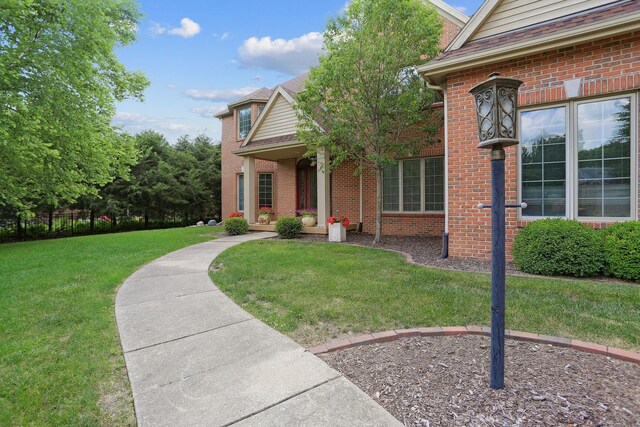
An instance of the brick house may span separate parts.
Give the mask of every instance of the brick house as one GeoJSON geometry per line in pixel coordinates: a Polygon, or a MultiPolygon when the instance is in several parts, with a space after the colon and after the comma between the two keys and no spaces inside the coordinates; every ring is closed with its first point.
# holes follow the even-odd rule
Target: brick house
{"type": "MultiPolygon", "coordinates": [[[[507,211],[507,250],[519,228],[538,217],[572,217],[595,227],[638,218],[638,92],[640,85],[640,0],[486,0],[470,20],[440,2],[433,1],[445,24],[442,55],[418,68],[431,87],[442,92],[444,120],[440,144],[426,146],[417,158],[404,159],[384,173],[383,234],[449,236],[449,256],[490,258],[490,211],[477,209],[477,203],[490,201],[490,164],[487,150],[479,150],[474,105],[469,90],[495,72],[524,81],[519,94],[518,131],[521,145],[506,149],[507,202],[527,202],[528,206],[523,212],[507,211]]],[[[375,209],[375,176],[367,167],[361,177],[353,175],[355,165],[347,164],[325,175],[320,167],[311,169],[301,156],[307,150],[295,141],[295,116],[290,108],[305,80],[303,75],[272,90],[263,89],[229,106],[229,110],[218,115],[222,119],[223,214],[243,208],[250,222],[255,221],[255,207],[269,201],[279,215],[293,213],[299,207],[318,207],[320,226],[328,215],[338,212],[360,222],[364,232],[373,232],[375,209]]],[[[319,153],[318,164],[322,163],[324,153],[319,153]]]]}
{"type": "Polygon", "coordinates": [[[598,228],[615,221],[632,220],[638,218],[638,90],[640,86],[640,0],[558,0],[552,1],[510,0],[486,0],[479,9],[440,56],[418,68],[429,83],[442,89],[444,94],[447,198],[445,231],[449,233],[450,256],[490,258],[490,212],[475,207],[478,202],[488,202],[490,197],[490,166],[488,150],[477,150],[477,126],[473,101],[468,91],[494,72],[523,81],[518,100],[520,146],[506,148],[506,199],[508,203],[526,202],[529,207],[521,212],[511,209],[507,211],[507,252],[519,228],[536,218],[561,217],[576,219],[598,228]]]}
{"type": "MultiPolygon", "coordinates": [[[[231,211],[242,211],[253,229],[265,229],[256,224],[256,208],[266,205],[274,209],[276,216],[293,215],[301,208],[316,208],[318,212],[318,227],[305,229],[306,232],[326,233],[326,219],[333,214],[339,213],[349,216],[355,229],[360,222],[363,232],[373,232],[375,224],[375,176],[372,168],[366,168],[362,176],[354,176],[355,165],[348,163],[325,174],[323,163],[328,153],[318,153],[314,167],[304,156],[307,147],[295,140],[297,121],[293,107],[297,94],[303,89],[306,74],[281,84],[274,89],[263,88],[229,105],[228,109],[216,115],[222,122],[222,215],[225,219],[231,211]]],[[[411,235],[418,234],[440,236],[444,226],[444,145],[440,143],[425,148],[419,158],[403,161],[395,170],[390,172],[388,201],[384,221],[384,233],[411,235]],[[403,190],[399,180],[402,172],[414,181],[411,206],[398,203],[403,190]]],[[[442,49],[449,44],[469,19],[466,15],[439,0],[429,0],[441,17],[443,22],[442,49]]],[[[439,103],[434,107],[442,109],[443,104],[439,103]]]]}

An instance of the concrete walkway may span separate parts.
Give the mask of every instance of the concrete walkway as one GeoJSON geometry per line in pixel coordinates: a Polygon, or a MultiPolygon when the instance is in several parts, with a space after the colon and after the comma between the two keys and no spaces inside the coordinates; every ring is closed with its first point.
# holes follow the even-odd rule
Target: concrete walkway
{"type": "Polygon", "coordinates": [[[137,419],[140,426],[301,426],[396,426],[402,425],[368,396],[318,358],[288,338],[251,316],[217,289],[208,276],[208,268],[213,259],[226,249],[246,241],[274,237],[275,233],[258,233],[235,237],[227,237],[189,247],[164,256],[138,270],[123,283],[116,297],[116,316],[133,394],[137,419]]]}

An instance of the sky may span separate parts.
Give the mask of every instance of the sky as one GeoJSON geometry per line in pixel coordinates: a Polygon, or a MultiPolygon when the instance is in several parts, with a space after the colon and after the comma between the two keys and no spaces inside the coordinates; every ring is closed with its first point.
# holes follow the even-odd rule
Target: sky
{"type": "MultiPolygon", "coordinates": [[[[262,87],[272,88],[285,81],[305,72],[317,63],[317,57],[322,45],[322,35],[327,19],[337,16],[346,6],[345,0],[274,0],[270,1],[242,0],[229,1],[215,0],[138,0],[143,17],[138,26],[137,40],[134,44],[116,49],[119,60],[130,70],[141,70],[151,82],[143,102],[129,100],[118,104],[113,123],[132,134],[147,129],[153,129],[163,134],[172,144],[182,135],[194,136],[204,133],[216,141],[220,140],[220,121],[212,116],[225,108],[228,103],[262,87]]],[[[482,0],[446,0],[449,4],[470,15],[480,6],[482,0]]]]}

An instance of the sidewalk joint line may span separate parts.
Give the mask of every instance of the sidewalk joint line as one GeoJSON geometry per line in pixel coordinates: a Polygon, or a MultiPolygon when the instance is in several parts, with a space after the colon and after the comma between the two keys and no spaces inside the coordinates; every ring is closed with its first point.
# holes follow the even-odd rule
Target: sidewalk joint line
{"type": "Polygon", "coordinates": [[[207,293],[214,292],[223,292],[217,288],[215,289],[211,289],[203,291],[194,292],[177,295],[172,296],[168,296],[161,298],[142,301],[126,304],[120,304],[119,307],[128,307],[136,305],[140,305],[153,302],[165,301],[166,300],[179,298],[207,293]]]}
{"type": "Polygon", "coordinates": [[[222,425],[221,427],[229,427],[251,417],[268,410],[285,402],[310,391],[342,377],[344,376],[341,373],[336,376],[328,379],[308,388],[301,391],[279,401],[265,407],[252,413],[246,415],[238,419],[228,423],[222,425]]]}
{"type": "Polygon", "coordinates": [[[182,339],[191,337],[206,333],[231,326],[241,323],[256,319],[253,316],[250,318],[238,321],[228,324],[217,327],[183,336],[169,340],[158,343],[156,343],[126,351],[123,353],[126,354],[131,353],[157,346],[178,341],[182,339]]]}

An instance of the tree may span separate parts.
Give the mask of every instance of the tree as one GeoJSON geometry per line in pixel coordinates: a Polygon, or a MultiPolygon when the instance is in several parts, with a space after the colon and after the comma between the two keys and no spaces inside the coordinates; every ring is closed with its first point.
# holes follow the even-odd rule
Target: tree
{"type": "Polygon", "coordinates": [[[324,36],[324,51],[318,67],[311,69],[304,91],[298,97],[296,106],[299,120],[297,137],[308,145],[310,154],[327,147],[331,155],[329,167],[333,168],[348,160],[372,164],[375,170],[377,185],[375,243],[381,242],[382,232],[382,177],[385,166],[394,163],[398,157],[415,153],[421,144],[427,143],[438,127],[428,111],[435,96],[416,72],[414,66],[438,54],[442,23],[434,8],[420,0],[353,0],[344,15],[329,20],[324,36]]]}
{"type": "Polygon", "coordinates": [[[115,110],[114,102],[133,97],[140,99],[148,81],[141,73],[126,71],[115,55],[113,48],[131,43],[135,40],[136,24],[140,15],[134,0],[0,0],[0,136],[0,205],[19,213],[27,213],[40,203],[52,206],[72,202],[82,195],[97,195],[98,187],[110,182],[116,175],[125,176],[136,155],[133,139],[113,128],[110,122],[115,110]]]}

